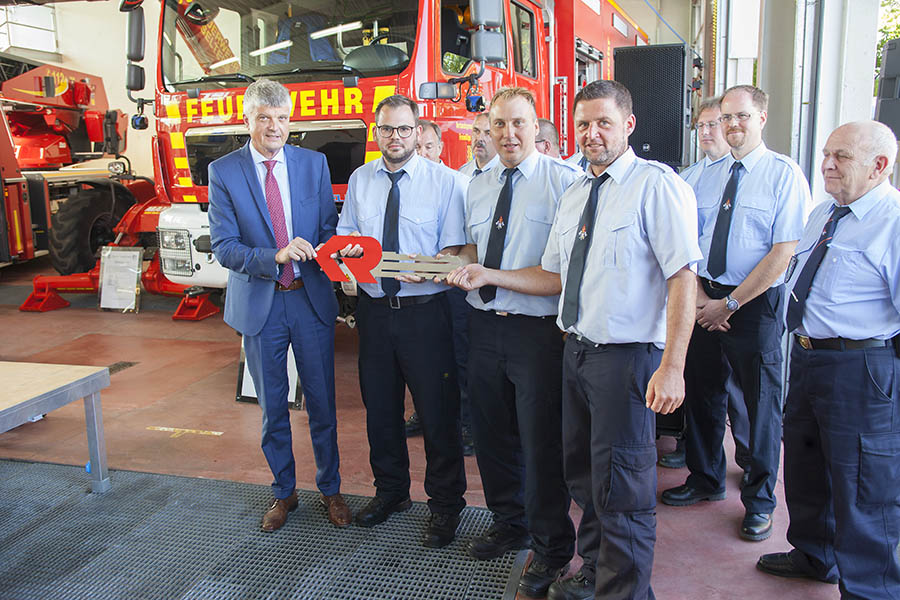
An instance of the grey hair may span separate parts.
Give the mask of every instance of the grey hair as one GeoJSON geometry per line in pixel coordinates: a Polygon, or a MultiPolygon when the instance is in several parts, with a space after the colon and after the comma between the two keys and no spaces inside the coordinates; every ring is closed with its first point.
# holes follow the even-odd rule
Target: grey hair
{"type": "Polygon", "coordinates": [[[243,99],[243,111],[245,115],[253,112],[261,106],[272,107],[280,107],[292,104],[291,96],[286,87],[279,83],[266,79],[258,79],[247,87],[243,99]]]}
{"type": "Polygon", "coordinates": [[[427,128],[431,128],[431,129],[439,141],[442,141],[442,133],[441,129],[439,125],[433,121],[424,119],[419,119],[418,123],[423,129],[427,128]]]}
{"type": "Polygon", "coordinates": [[[540,136],[551,143],[554,148],[558,150],[559,148],[559,134],[554,122],[544,118],[538,118],[540,136]]]}
{"type": "Polygon", "coordinates": [[[721,97],[715,96],[717,97],[712,97],[703,99],[699,105],[697,113],[698,116],[703,112],[707,110],[721,110],[721,97]]]}
{"type": "Polygon", "coordinates": [[[858,130],[860,134],[858,138],[861,154],[860,159],[866,164],[872,164],[878,156],[887,156],[888,162],[887,173],[892,172],[894,163],[897,157],[898,143],[894,132],[886,125],[880,122],[872,120],[852,122],[847,124],[858,130]]]}

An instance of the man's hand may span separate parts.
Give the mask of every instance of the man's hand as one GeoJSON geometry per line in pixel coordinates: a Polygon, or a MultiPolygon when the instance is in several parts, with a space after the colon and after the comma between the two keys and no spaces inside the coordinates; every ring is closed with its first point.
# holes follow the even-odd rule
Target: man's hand
{"type": "Polygon", "coordinates": [[[316,250],[309,242],[304,239],[296,236],[289,244],[277,252],[275,258],[276,263],[281,264],[288,264],[291,260],[306,262],[304,261],[316,259],[317,254],[316,250]]]}
{"type": "Polygon", "coordinates": [[[685,392],[683,373],[675,369],[661,365],[654,373],[649,381],[645,398],[647,407],[654,412],[662,414],[669,414],[678,408],[684,400],[685,392]]]}
{"type": "Polygon", "coordinates": [[[447,278],[447,283],[460,288],[466,291],[471,291],[493,283],[490,278],[490,273],[494,270],[488,269],[478,263],[473,263],[457,268],[450,272],[447,278]]]}
{"type": "Polygon", "coordinates": [[[702,327],[710,331],[727,331],[731,328],[728,320],[733,313],[726,308],[726,299],[720,299],[716,300],[710,300],[697,310],[697,323],[702,327]]]}
{"type": "MultiPolygon", "coordinates": [[[[361,245],[357,244],[348,244],[330,257],[337,260],[338,256],[342,257],[349,257],[353,258],[362,256],[363,252],[361,245]]],[[[359,237],[361,234],[357,231],[348,234],[353,237],[359,237]]]]}
{"type": "MultiPolygon", "coordinates": [[[[412,273],[400,273],[395,276],[395,280],[396,279],[402,282],[411,283],[421,283],[425,281],[423,277],[416,275],[412,273]]],[[[415,259],[419,254],[408,254],[407,256],[411,259],[415,259]]]]}

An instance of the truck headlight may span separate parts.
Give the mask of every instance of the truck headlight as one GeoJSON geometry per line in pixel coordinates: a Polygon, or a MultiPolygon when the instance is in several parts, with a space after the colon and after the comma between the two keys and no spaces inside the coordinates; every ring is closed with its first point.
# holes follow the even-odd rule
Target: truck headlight
{"type": "Polygon", "coordinates": [[[193,263],[190,242],[190,234],[188,230],[165,229],[158,229],[160,264],[164,275],[183,276],[193,276],[193,263]]]}
{"type": "Polygon", "coordinates": [[[159,245],[161,249],[172,250],[189,251],[189,232],[186,230],[167,230],[159,229],[159,245]]]}

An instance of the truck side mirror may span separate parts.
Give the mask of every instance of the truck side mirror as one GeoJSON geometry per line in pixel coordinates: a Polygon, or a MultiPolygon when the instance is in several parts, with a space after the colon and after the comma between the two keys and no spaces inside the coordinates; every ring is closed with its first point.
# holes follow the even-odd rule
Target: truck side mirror
{"type": "Polygon", "coordinates": [[[503,14],[504,3],[500,0],[470,0],[470,12],[472,24],[478,27],[487,27],[491,28],[502,27],[504,21],[503,14]]]}
{"type": "Polygon", "coordinates": [[[139,91],[144,89],[145,85],[145,74],[144,69],[140,66],[128,62],[126,74],[126,89],[133,91],[139,91]]]}
{"type": "Polygon", "coordinates": [[[145,48],[145,25],[143,8],[139,6],[128,12],[127,37],[127,60],[138,62],[143,60],[145,48]]]}
{"type": "Polygon", "coordinates": [[[481,29],[471,33],[472,54],[472,58],[477,61],[484,63],[491,63],[504,62],[506,59],[506,39],[504,35],[496,31],[492,31],[481,29]]]}

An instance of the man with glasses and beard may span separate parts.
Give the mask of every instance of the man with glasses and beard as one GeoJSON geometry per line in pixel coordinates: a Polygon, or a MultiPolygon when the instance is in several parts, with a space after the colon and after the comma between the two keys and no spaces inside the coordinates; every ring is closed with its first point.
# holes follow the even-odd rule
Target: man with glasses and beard
{"type": "MultiPolygon", "coordinates": [[[[357,524],[368,528],[384,521],[392,514],[411,507],[409,461],[403,418],[405,389],[408,385],[423,430],[426,458],[425,489],[431,514],[422,545],[435,548],[446,546],[454,539],[466,485],[460,433],[460,404],[451,337],[450,314],[444,286],[413,275],[401,275],[394,278],[382,277],[377,284],[361,283],[357,316],[359,336],[359,373],[362,398],[366,409],[370,459],[377,494],[356,516],[357,524]]],[[[383,157],[361,166],[352,174],[337,229],[338,235],[363,235],[378,239],[384,251],[433,256],[439,253],[456,253],[464,243],[464,188],[455,172],[415,154],[420,131],[417,104],[403,95],[393,95],[380,102],[375,110],[375,136],[383,157]]],[[[363,249],[350,243],[340,251],[343,256],[360,256],[363,249]]]]}
{"type": "Polygon", "coordinates": [[[704,258],[700,263],[696,323],[688,352],[686,375],[690,398],[685,410],[689,433],[685,456],[690,473],[685,484],[662,492],[661,501],[674,507],[725,499],[725,459],[722,443],[725,429],[726,395],[724,388],[730,367],[742,392],[750,421],[750,475],[740,494],[746,511],[738,535],[748,541],[761,541],[771,536],[782,428],[782,358],[781,341],[784,328],[781,317],[784,295],[783,276],[803,228],[810,201],[809,185],[798,165],[788,157],[769,150],[762,141],[762,131],[766,122],[768,95],[757,87],[742,85],[728,89],[722,97],[720,122],[732,152],[708,171],[711,185],[697,189],[700,245],[704,258]]]}

